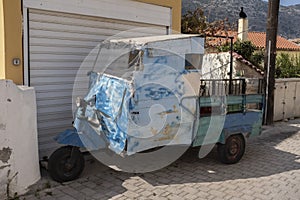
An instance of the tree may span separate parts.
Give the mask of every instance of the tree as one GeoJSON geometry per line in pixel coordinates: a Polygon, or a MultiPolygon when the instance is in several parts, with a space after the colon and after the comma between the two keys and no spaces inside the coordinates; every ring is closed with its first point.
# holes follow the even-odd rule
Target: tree
{"type": "Polygon", "coordinates": [[[188,11],[187,14],[183,15],[181,25],[181,29],[182,33],[191,34],[200,34],[213,36],[214,35],[219,35],[228,36],[228,31],[233,30],[233,27],[229,22],[227,18],[226,19],[212,22],[211,23],[207,22],[206,17],[204,14],[204,11],[200,8],[195,9],[197,10],[192,11],[188,11]]]}
{"type": "Polygon", "coordinates": [[[202,9],[201,8],[197,8],[197,9],[192,12],[193,11],[188,11],[187,14],[183,15],[181,25],[181,31],[182,33],[191,34],[204,34],[208,24],[207,23],[206,18],[202,9]]]}
{"type": "Polygon", "coordinates": [[[300,57],[299,55],[295,56],[292,56],[286,53],[282,53],[277,56],[276,61],[275,77],[278,78],[291,78],[300,77],[300,57]]]}
{"type": "Polygon", "coordinates": [[[255,46],[249,41],[243,41],[243,42],[239,40],[234,43],[234,47],[233,47],[235,52],[243,56],[245,59],[250,60],[255,50],[255,46]]]}
{"type": "Polygon", "coordinates": [[[263,70],[264,53],[264,51],[262,50],[258,50],[254,52],[250,61],[254,64],[259,67],[263,70]]]}
{"type": "MultiPolygon", "coordinates": [[[[262,65],[264,58],[264,54],[263,50],[256,50],[255,46],[250,42],[252,41],[241,41],[239,40],[235,42],[233,46],[233,51],[237,53],[247,60],[249,61],[258,67],[259,67],[262,69],[263,69],[262,65]]],[[[230,44],[226,43],[225,44],[217,47],[218,51],[223,52],[230,51],[230,44]]]]}

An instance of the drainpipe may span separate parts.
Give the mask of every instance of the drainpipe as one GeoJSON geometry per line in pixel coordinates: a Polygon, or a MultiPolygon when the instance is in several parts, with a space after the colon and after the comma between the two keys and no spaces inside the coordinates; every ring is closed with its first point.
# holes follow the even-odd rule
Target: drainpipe
{"type": "Polygon", "coordinates": [[[230,37],[230,43],[231,41],[230,50],[230,65],[229,80],[229,94],[232,94],[232,89],[233,83],[232,85],[233,77],[233,37],[230,37]]]}

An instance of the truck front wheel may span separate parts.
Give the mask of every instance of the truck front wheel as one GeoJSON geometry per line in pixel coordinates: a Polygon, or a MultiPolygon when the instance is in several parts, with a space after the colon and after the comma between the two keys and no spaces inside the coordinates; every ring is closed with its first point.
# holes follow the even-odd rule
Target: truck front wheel
{"type": "Polygon", "coordinates": [[[61,182],[71,181],[79,177],[82,172],[84,168],[84,160],[83,156],[78,147],[69,146],[65,146],[56,150],[50,157],[48,161],[48,171],[51,177],[52,178],[56,181],[61,182]]]}
{"type": "Polygon", "coordinates": [[[217,148],[220,161],[223,163],[228,164],[233,164],[239,162],[239,161],[242,157],[245,151],[245,141],[243,136],[239,134],[240,135],[235,135],[229,136],[226,140],[225,144],[218,144],[218,148],[217,148]]]}

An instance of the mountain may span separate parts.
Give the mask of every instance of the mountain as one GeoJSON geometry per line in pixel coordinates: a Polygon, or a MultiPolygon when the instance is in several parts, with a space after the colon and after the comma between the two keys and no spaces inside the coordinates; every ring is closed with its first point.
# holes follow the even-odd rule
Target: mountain
{"type": "MultiPolygon", "coordinates": [[[[247,14],[249,22],[249,31],[265,32],[266,28],[268,8],[268,2],[260,0],[182,0],[182,12],[183,16],[187,11],[192,11],[199,7],[203,9],[208,21],[210,22],[223,19],[228,18],[229,22],[237,27],[237,23],[239,18],[240,7],[244,7],[244,12],[247,14]]],[[[279,17],[278,34],[284,37],[289,39],[296,38],[300,38],[300,4],[296,5],[290,6],[280,6],[279,17]]]]}

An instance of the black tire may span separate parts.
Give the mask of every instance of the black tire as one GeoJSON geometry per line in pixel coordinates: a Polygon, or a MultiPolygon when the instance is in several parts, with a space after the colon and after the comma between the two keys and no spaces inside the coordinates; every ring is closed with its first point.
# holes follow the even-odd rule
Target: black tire
{"type": "Polygon", "coordinates": [[[234,164],[240,161],[240,160],[244,154],[245,150],[245,141],[243,136],[241,135],[232,135],[227,138],[225,144],[218,144],[218,148],[217,148],[220,161],[225,164],[234,164]]]}
{"type": "Polygon", "coordinates": [[[52,179],[58,182],[65,182],[74,180],[80,176],[84,168],[84,158],[78,147],[66,146],[62,147],[61,147],[54,152],[50,157],[48,161],[48,172],[52,179]],[[71,152],[74,157],[74,164],[69,163],[71,156],[71,152]]]}

